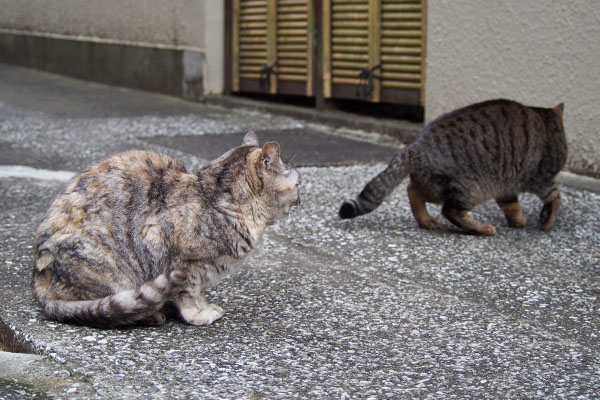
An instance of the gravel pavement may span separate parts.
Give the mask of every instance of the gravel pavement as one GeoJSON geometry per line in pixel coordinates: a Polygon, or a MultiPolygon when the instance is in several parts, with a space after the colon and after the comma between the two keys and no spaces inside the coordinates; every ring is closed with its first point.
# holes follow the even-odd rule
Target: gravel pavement
{"type": "Polygon", "coordinates": [[[441,219],[440,231],[420,230],[411,214],[404,182],[377,211],[354,220],[340,220],[336,213],[342,200],[355,195],[371,177],[381,170],[391,151],[389,140],[370,133],[307,123],[280,115],[185,102],[174,98],[96,84],[0,64],[0,321],[32,355],[0,353],[0,398],[58,398],[289,399],[455,399],[474,398],[589,399],[600,398],[600,194],[573,186],[562,186],[563,202],[554,228],[547,233],[535,226],[542,203],[535,196],[522,195],[522,208],[531,224],[523,229],[509,229],[499,208],[491,201],[476,208],[473,216],[498,228],[494,238],[464,235],[440,217],[440,207],[430,206],[431,214],[441,219]],[[267,229],[261,245],[237,274],[225,279],[208,293],[209,300],[225,308],[224,318],[207,327],[193,327],[172,319],[161,327],[100,330],[45,320],[30,293],[33,234],[47,207],[72,174],[113,153],[134,148],[165,152],[194,169],[206,163],[211,153],[197,147],[216,145],[215,135],[238,135],[252,128],[264,143],[272,131],[295,134],[286,150],[287,138],[281,137],[283,150],[298,153],[302,206],[293,216],[267,229]],[[321,142],[331,144],[332,137],[340,139],[335,155],[312,159],[307,152],[321,142]],[[296,140],[305,132],[311,143],[296,140]]]}

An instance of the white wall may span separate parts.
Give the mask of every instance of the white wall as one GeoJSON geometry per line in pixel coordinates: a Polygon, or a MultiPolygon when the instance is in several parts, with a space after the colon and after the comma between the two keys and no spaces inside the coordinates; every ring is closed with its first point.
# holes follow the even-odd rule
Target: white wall
{"type": "Polygon", "coordinates": [[[204,82],[204,89],[206,94],[219,94],[223,92],[224,84],[224,70],[225,72],[224,60],[224,4],[223,0],[204,0],[204,9],[205,47],[207,55],[205,65],[205,75],[207,78],[204,82]]]}
{"type": "Polygon", "coordinates": [[[223,42],[224,6],[222,0],[17,0],[0,0],[0,29],[55,35],[108,42],[112,41],[160,47],[179,48],[202,53],[204,58],[205,87],[215,94],[221,92],[223,85],[223,42]]]}
{"type": "Polygon", "coordinates": [[[203,31],[203,17],[202,8],[192,4],[199,2],[180,0],[109,0],[93,1],[71,0],[0,0],[0,27],[19,30],[120,40],[143,43],[153,43],[169,45],[186,45],[203,48],[203,36],[194,33],[195,26],[190,26],[195,19],[200,26],[199,32],[203,31]]]}
{"type": "Polygon", "coordinates": [[[600,3],[595,0],[564,1],[560,0],[514,0],[492,1],[468,0],[429,0],[428,5],[427,71],[426,92],[426,120],[430,120],[447,111],[478,101],[499,97],[510,98],[530,105],[550,107],[560,102],[565,102],[565,127],[570,148],[568,167],[574,170],[600,176],[600,3]]]}

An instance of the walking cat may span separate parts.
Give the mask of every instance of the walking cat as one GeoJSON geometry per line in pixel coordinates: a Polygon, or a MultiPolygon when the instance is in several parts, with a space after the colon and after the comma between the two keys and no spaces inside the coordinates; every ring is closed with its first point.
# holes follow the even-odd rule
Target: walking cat
{"type": "Polygon", "coordinates": [[[493,235],[497,232],[492,225],[480,223],[469,216],[468,212],[484,201],[494,198],[504,213],[510,227],[522,227],[527,224],[517,199],[520,192],[530,192],[539,196],[544,203],[540,216],[540,222],[543,229],[549,229],[553,224],[560,201],[560,195],[553,179],[566,163],[567,147],[563,124],[563,103],[551,109],[525,106],[516,102],[502,99],[473,104],[444,115],[426,125],[415,141],[394,156],[387,168],[368,183],[356,198],[343,203],[339,211],[340,218],[352,218],[372,211],[379,206],[385,197],[409,174],[408,196],[413,214],[420,226],[426,228],[438,228],[440,223],[427,212],[426,202],[442,204],[442,215],[466,232],[493,235]]]}
{"type": "Polygon", "coordinates": [[[35,240],[35,266],[33,274],[33,292],[48,319],[105,328],[137,324],[144,325],[159,325],[165,322],[165,312],[175,306],[184,322],[194,325],[210,324],[224,314],[219,306],[207,302],[204,295],[207,288],[232,271],[257,244],[265,227],[286,216],[300,202],[298,187],[301,178],[295,168],[280,157],[280,145],[271,141],[260,148],[256,134],[250,132],[245,135],[242,145],[227,152],[195,173],[188,173],[183,165],[165,155],[140,151],[131,151],[112,156],[73,178],[53,202],[38,228],[35,240]]]}

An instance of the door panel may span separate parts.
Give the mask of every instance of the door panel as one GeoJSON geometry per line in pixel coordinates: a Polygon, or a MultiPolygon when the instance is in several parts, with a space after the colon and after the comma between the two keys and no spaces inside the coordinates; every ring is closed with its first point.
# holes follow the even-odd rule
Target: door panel
{"type": "Polygon", "coordinates": [[[328,98],[342,98],[378,102],[382,101],[417,105],[423,102],[424,65],[425,55],[424,37],[426,14],[426,1],[416,0],[330,0],[323,3],[323,42],[324,72],[323,76],[324,96],[328,98]]]}
{"type": "Polygon", "coordinates": [[[347,99],[415,105],[422,105],[424,101],[425,61],[426,0],[231,0],[232,19],[231,44],[231,86],[233,92],[249,92],[273,94],[287,94],[328,99],[347,99]],[[319,13],[320,26],[315,25],[315,10],[319,13]],[[315,79],[319,80],[319,92],[315,93],[315,79]],[[319,76],[315,77],[317,69],[316,60],[320,63],[319,76]],[[319,54],[319,59],[315,60],[315,54],[319,54]]]}
{"type": "Polygon", "coordinates": [[[232,92],[256,92],[274,94],[285,94],[313,96],[313,71],[314,67],[313,54],[314,16],[312,0],[233,0],[232,35],[232,92]]]}

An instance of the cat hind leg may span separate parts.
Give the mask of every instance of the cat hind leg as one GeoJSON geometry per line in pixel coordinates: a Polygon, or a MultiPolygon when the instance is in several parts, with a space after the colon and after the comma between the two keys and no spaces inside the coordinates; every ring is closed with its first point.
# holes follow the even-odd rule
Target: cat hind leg
{"type": "Polygon", "coordinates": [[[521,228],[526,226],[527,222],[525,217],[523,216],[521,208],[519,204],[517,195],[510,196],[502,197],[496,199],[497,204],[503,211],[507,221],[509,227],[517,228],[521,228]]]}
{"type": "Polygon", "coordinates": [[[452,203],[446,202],[442,208],[442,215],[451,222],[465,231],[469,233],[475,233],[490,236],[496,234],[496,230],[492,225],[480,223],[480,222],[472,218],[468,213],[471,209],[465,209],[454,206],[452,203]]]}
{"type": "Polygon", "coordinates": [[[426,198],[412,182],[408,184],[407,190],[408,196],[411,207],[412,212],[420,227],[425,228],[434,229],[438,229],[440,225],[438,221],[428,213],[426,206],[426,198]]]}
{"type": "Polygon", "coordinates": [[[555,220],[557,211],[561,203],[560,192],[555,186],[544,196],[540,196],[544,203],[543,207],[540,213],[540,217],[539,219],[542,230],[548,230],[552,227],[555,220]]]}

